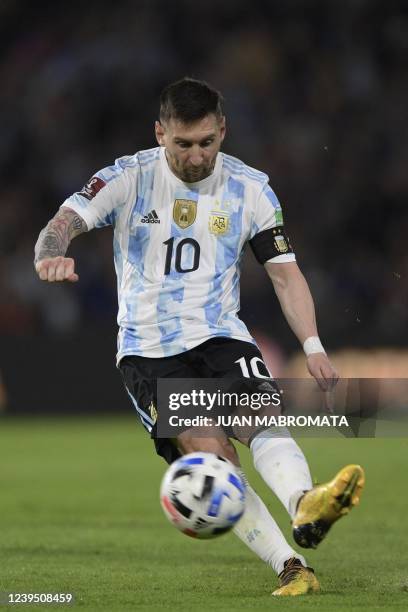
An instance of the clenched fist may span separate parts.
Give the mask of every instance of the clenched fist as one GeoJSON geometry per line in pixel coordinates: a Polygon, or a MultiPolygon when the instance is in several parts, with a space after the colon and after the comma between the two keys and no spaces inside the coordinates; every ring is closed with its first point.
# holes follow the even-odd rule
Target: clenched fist
{"type": "Polygon", "coordinates": [[[61,256],[50,258],[45,258],[36,262],[35,265],[36,272],[41,280],[50,282],[63,281],[76,282],[79,280],[79,276],[74,272],[75,264],[74,259],[61,256]]]}

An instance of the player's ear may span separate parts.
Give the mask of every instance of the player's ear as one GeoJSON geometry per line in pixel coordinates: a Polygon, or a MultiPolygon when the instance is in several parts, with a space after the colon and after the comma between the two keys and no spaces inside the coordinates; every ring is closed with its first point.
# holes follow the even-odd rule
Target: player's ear
{"type": "Polygon", "coordinates": [[[157,141],[160,146],[164,146],[164,129],[160,121],[156,120],[155,123],[155,133],[157,141]]]}

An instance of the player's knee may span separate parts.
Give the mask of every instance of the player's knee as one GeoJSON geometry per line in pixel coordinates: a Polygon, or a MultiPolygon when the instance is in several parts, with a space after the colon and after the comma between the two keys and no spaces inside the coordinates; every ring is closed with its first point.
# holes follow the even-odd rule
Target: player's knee
{"type": "Polygon", "coordinates": [[[235,465],[240,466],[239,458],[234,446],[228,438],[195,437],[188,435],[188,432],[183,432],[178,438],[178,444],[181,451],[185,454],[196,452],[209,452],[224,457],[230,461],[235,465]]]}

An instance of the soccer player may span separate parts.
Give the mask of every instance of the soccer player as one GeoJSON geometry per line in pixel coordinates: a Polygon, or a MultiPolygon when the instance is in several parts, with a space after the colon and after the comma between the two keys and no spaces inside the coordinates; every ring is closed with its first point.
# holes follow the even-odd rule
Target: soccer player
{"type": "MultiPolygon", "coordinates": [[[[318,337],[313,301],[284,229],[281,206],[269,184],[267,175],[220,151],[226,130],[221,95],[203,81],[185,78],[166,87],[161,94],[159,120],[154,124],[158,147],[119,158],[113,165],[96,173],[83,188],[65,201],[55,216],[41,232],[35,248],[35,268],[40,279],[47,282],[79,281],[73,259],[65,256],[71,239],[86,231],[108,225],[114,228],[114,257],[118,283],[119,310],[118,315],[119,332],[117,361],[128,393],[144,426],[153,438],[158,454],[170,463],[182,454],[197,451],[215,452],[239,466],[238,455],[230,439],[222,432],[210,437],[199,437],[191,430],[182,431],[175,446],[172,440],[157,438],[157,378],[181,378],[266,377],[268,373],[257,345],[243,322],[238,318],[240,262],[246,242],[250,244],[258,262],[264,266],[277,294],[285,317],[304,349],[309,372],[322,386],[333,387],[338,377],[318,337]]],[[[294,539],[303,547],[314,547],[323,539],[331,525],[358,502],[364,482],[364,471],[358,466],[347,466],[329,483],[314,488],[304,454],[286,429],[272,430],[239,440],[250,447],[255,467],[286,508],[292,520],[294,539]]],[[[235,528],[236,534],[279,575],[279,587],[273,595],[298,595],[320,590],[317,578],[302,556],[289,545],[265,505],[248,484],[246,512],[235,528]]]]}

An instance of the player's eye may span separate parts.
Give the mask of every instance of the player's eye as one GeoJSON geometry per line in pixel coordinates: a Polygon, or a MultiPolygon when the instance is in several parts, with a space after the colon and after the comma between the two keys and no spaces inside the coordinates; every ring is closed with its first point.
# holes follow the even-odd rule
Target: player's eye
{"type": "Polygon", "coordinates": [[[178,142],[180,143],[177,143],[180,148],[185,149],[189,148],[189,143],[182,142],[178,142]]]}
{"type": "Polygon", "coordinates": [[[209,139],[211,140],[204,141],[200,146],[204,148],[209,146],[213,143],[213,139],[209,139]]]}

